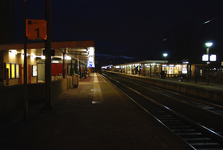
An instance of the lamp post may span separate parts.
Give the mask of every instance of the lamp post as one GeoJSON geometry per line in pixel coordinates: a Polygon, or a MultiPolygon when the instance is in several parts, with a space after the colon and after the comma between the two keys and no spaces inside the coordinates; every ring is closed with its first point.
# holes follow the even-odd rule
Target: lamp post
{"type": "Polygon", "coordinates": [[[27,79],[27,44],[26,29],[26,17],[27,13],[26,10],[27,2],[28,1],[24,0],[24,74],[23,72],[24,76],[23,75],[24,83],[24,120],[28,120],[28,94],[27,79]]]}
{"type": "Polygon", "coordinates": [[[207,63],[208,67],[207,74],[207,85],[209,85],[209,66],[210,62],[209,51],[210,46],[211,47],[213,43],[209,42],[205,43],[205,44],[207,48],[206,50],[207,50],[208,59],[207,63]]]}
{"type": "MultiPolygon", "coordinates": [[[[167,53],[163,53],[163,55],[165,59],[165,61],[167,56],[169,55],[167,53]]],[[[162,66],[161,66],[161,72],[162,72],[162,66]]],[[[166,69],[164,68],[164,69],[166,69]]],[[[165,71],[165,70],[164,71],[165,71]]]]}

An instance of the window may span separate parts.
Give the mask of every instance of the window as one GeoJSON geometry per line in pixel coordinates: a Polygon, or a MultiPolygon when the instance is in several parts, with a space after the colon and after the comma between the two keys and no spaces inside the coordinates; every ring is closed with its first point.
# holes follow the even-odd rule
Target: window
{"type": "MultiPolygon", "coordinates": [[[[10,64],[8,62],[6,65],[6,69],[8,69],[8,76],[10,80],[10,70],[11,72],[10,68],[10,64]]],[[[5,73],[6,75],[6,71],[5,69],[5,73]]]]}
{"type": "Polygon", "coordinates": [[[15,78],[15,64],[11,64],[11,78],[15,78]]]}
{"type": "Polygon", "coordinates": [[[19,64],[10,63],[6,63],[5,66],[5,78],[6,76],[6,69],[8,69],[8,78],[11,79],[19,78],[19,64]]]}
{"type": "Polygon", "coordinates": [[[16,64],[16,78],[19,78],[19,64],[16,64]]]}

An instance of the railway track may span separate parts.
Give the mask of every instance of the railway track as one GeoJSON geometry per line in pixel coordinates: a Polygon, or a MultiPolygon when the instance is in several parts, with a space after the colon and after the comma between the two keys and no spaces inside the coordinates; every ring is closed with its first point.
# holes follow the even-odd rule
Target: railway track
{"type": "Polygon", "coordinates": [[[221,132],[222,124],[218,125],[213,125],[213,123],[208,123],[210,117],[213,120],[217,118],[222,120],[222,106],[205,102],[204,103],[200,100],[174,92],[167,90],[158,88],[133,79],[128,78],[125,76],[124,78],[116,75],[108,74],[103,74],[103,76],[117,87],[127,95],[131,99],[144,110],[155,118],[161,123],[178,136],[194,149],[203,150],[218,150],[223,149],[223,137],[221,132]],[[202,113],[204,117],[199,117],[202,113]]]}

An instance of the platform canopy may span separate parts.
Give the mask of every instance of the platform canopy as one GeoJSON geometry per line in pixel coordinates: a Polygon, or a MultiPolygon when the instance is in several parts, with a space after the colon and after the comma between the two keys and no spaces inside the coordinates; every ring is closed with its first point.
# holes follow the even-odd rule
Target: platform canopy
{"type": "MultiPolygon", "coordinates": [[[[89,40],[85,41],[71,41],[53,42],[52,41],[51,46],[55,51],[55,56],[52,56],[52,59],[56,58],[60,58],[62,57],[62,53],[65,53],[72,58],[78,60],[82,63],[87,64],[89,63],[89,59],[91,60],[95,60],[95,44],[94,40],[89,40]]],[[[42,53],[45,48],[45,43],[43,42],[41,43],[28,43],[27,45],[27,49],[32,49],[34,52],[36,56],[43,55],[43,53],[42,53]]],[[[24,47],[24,44],[8,44],[6,45],[0,45],[0,51],[4,50],[16,50],[19,52],[23,51],[24,47]]]]}

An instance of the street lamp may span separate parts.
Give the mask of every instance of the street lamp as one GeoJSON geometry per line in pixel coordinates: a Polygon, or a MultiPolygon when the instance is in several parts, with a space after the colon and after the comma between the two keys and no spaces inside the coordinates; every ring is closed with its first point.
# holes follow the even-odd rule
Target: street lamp
{"type": "Polygon", "coordinates": [[[212,45],[214,43],[209,42],[205,43],[205,44],[207,48],[208,62],[209,60],[209,49],[212,45]]]}
{"type": "Polygon", "coordinates": [[[210,60],[209,53],[209,49],[213,44],[214,43],[208,42],[206,43],[205,44],[207,48],[206,50],[207,50],[208,59],[207,63],[208,67],[207,74],[207,85],[209,85],[209,68],[210,60]]]}
{"type": "Polygon", "coordinates": [[[169,55],[167,53],[163,53],[163,55],[165,58],[166,61],[166,57],[169,55]]]}

